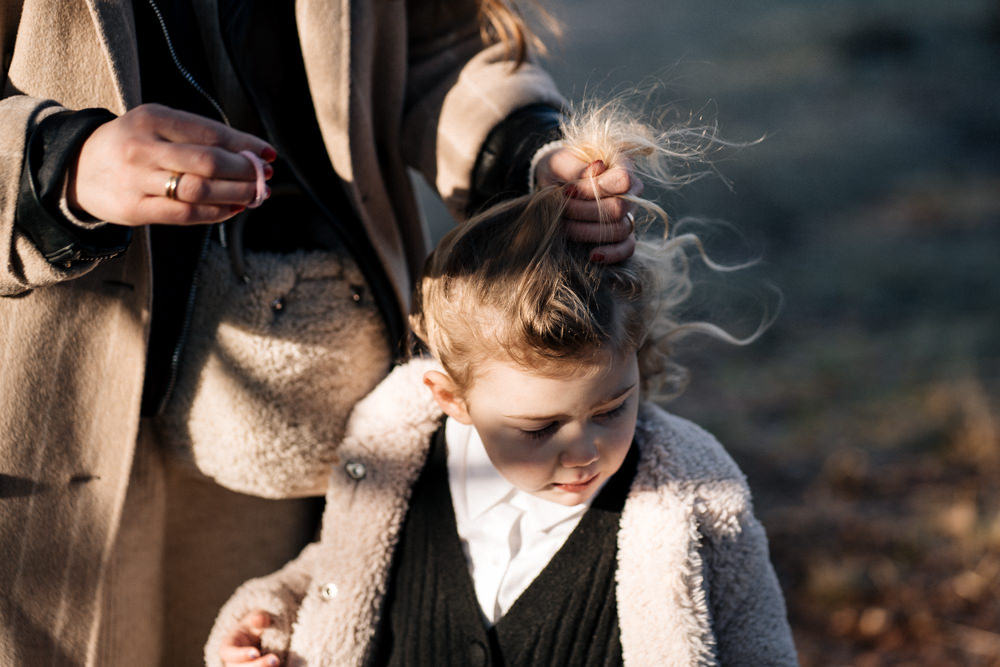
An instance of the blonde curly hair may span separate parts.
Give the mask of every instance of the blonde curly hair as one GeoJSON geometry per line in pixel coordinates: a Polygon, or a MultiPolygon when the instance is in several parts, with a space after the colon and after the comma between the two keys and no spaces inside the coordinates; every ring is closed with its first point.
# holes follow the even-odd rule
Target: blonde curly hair
{"type": "MultiPolygon", "coordinates": [[[[686,371],[672,359],[672,343],[685,334],[699,332],[737,344],[749,343],[763,331],[764,323],[748,338],[737,338],[708,321],[682,322],[674,318],[674,310],[689,297],[693,288],[688,268],[692,253],[713,269],[725,271],[740,267],[719,266],[706,257],[699,238],[693,234],[671,235],[664,210],[651,199],[622,195],[634,203],[644,226],[659,220],[668,230],[662,238],[640,241],[632,258],[614,265],[590,262],[591,245],[570,241],[561,218],[568,200],[564,186],[550,186],[492,207],[447,234],[428,258],[415,295],[410,326],[461,389],[472,387],[477,360],[508,359],[534,373],[555,374],[564,362],[595,363],[601,351],[636,351],[645,394],[667,389],[661,396],[679,394],[686,381],[686,371]]],[[[570,116],[563,126],[564,144],[587,164],[600,159],[609,169],[626,163],[646,180],[667,188],[677,187],[704,173],[690,170],[693,163],[707,164],[709,154],[723,143],[711,127],[677,126],[657,132],[617,102],[591,107],[570,116]]]]}

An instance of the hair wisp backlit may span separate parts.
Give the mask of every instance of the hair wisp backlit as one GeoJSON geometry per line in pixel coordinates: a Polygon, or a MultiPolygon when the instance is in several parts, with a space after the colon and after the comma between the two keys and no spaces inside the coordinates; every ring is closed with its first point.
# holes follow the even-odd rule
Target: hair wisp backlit
{"type": "MultiPolygon", "coordinates": [[[[585,102],[565,116],[562,125],[563,145],[585,164],[601,160],[607,168],[629,166],[646,184],[662,192],[677,189],[709,175],[717,174],[711,159],[722,149],[739,145],[719,137],[717,123],[672,122],[666,122],[668,107],[656,116],[645,117],[634,109],[643,107],[637,103],[633,108],[631,96],[620,96],[601,102],[585,102]]],[[[652,199],[631,195],[621,196],[637,205],[641,211],[666,223],[668,214],[652,199]]]]}
{"type": "MultiPolygon", "coordinates": [[[[738,338],[709,322],[678,322],[673,312],[693,291],[688,265],[694,256],[716,271],[732,270],[711,262],[695,234],[681,234],[640,242],[633,257],[619,264],[597,264],[588,260],[591,246],[568,240],[562,218],[568,200],[565,187],[551,186],[492,207],[446,235],[428,259],[416,295],[411,325],[460,387],[472,386],[476,361],[506,358],[534,372],[557,373],[564,362],[592,363],[597,352],[636,350],[645,391],[679,394],[687,376],[672,358],[672,342],[695,331],[736,344],[748,343],[763,331],[764,323],[748,338],[738,338]]],[[[721,145],[711,128],[673,127],[663,131],[638,120],[619,103],[609,103],[579,111],[565,124],[563,144],[587,164],[600,160],[609,168],[627,163],[651,185],[673,189],[699,176],[691,166],[708,164],[709,154],[721,145]]],[[[655,201],[628,194],[649,220],[666,220],[666,213],[655,201]]]]}
{"type": "MultiPolygon", "coordinates": [[[[544,42],[530,26],[518,4],[512,0],[478,0],[478,10],[481,36],[484,43],[500,43],[504,45],[508,55],[517,67],[527,61],[532,54],[545,55],[549,52],[544,42]]],[[[562,35],[562,24],[538,2],[529,0],[529,4],[537,20],[552,37],[558,40],[562,35]]]]}

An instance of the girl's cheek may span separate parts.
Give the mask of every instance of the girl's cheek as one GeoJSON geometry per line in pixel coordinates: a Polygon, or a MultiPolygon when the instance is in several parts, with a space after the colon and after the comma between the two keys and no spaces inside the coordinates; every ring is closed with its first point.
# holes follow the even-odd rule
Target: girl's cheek
{"type": "Polygon", "coordinates": [[[547,476],[550,467],[544,461],[531,458],[523,458],[516,461],[511,461],[507,467],[510,475],[518,478],[527,480],[547,476]]]}

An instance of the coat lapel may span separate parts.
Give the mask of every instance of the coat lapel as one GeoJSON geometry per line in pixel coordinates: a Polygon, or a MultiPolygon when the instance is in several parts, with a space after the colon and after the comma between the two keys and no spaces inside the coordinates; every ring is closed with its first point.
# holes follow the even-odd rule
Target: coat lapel
{"type": "Polygon", "coordinates": [[[412,192],[407,173],[401,162],[379,154],[379,149],[396,152],[399,118],[393,116],[401,106],[402,89],[404,85],[405,51],[404,9],[398,7],[392,15],[383,6],[381,15],[375,2],[352,2],[348,0],[296,0],[296,12],[303,58],[319,127],[333,166],[345,185],[345,190],[393,284],[398,303],[409,304],[412,266],[421,266],[427,241],[418,223],[418,212],[411,206],[412,192]],[[400,218],[416,228],[405,243],[398,225],[400,218]],[[378,68],[390,62],[390,69],[400,80],[385,76],[378,68]],[[403,207],[402,214],[393,207],[403,207]]]}
{"type": "MultiPolygon", "coordinates": [[[[303,58],[319,125],[333,164],[339,175],[350,185],[355,180],[349,146],[349,120],[351,53],[351,41],[343,37],[350,34],[352,22],[350,0],[296,0],[296,15],[303,58]]],[[[360,6],[353,11],[364,12],[366,3],[355,3],[360,6]]]]}
{"type": "Polygon", "coordinates": [[[116,106],[108,106],[118,114],[141,103],[141,88],[139,76],[137,45],[132,7],[130,0],[86,0],[86,4],[90,12],[102,53],[106,59],[111,78],[111,84],[117,95],[116,106]]]}
{"type": "Polygon", "coordinates": [[[641,457],[638,470],[622,515],[619,537],[619,559],[617,575],[617,595],[624,661],[628,665],[654,665],[666,667],[689,667],[715,664],[713,639],[707,601],[703,592],[703,562],[699,551],[700,537],[698,522],[693,510],[696,503],[683,478],[674,478],[668,461],[671,457],[662,434],[655,434],[640,421],[636,436],[640,444],[641,457]]]}

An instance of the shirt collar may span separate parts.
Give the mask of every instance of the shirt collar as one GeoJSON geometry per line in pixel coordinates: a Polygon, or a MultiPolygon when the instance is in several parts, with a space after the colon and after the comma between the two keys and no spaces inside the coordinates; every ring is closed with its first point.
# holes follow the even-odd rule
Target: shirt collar
{"type": "Polygon", "coordinates": [[[506,501],[515,495],[516,489],[499,474],[491,463],[480,438],[474,427],[449,418],[446,422],[446,440],[448,448],[449,474],[458,474],[458,488],[463,492],[467,519],[474,520],[499,503],[506,501]]]}
{"type": "Polygon", "coordinates": [[[540,498],[519,490],[508,482],[494,467],[476,430],[470,425],[465,425],[449,418],[446,422],[445,436],[448,449],[448,466],[450,475],[458,474],[464,481],[456,485],[464,494],[465,511],[468,520],[475,520],[499,504],[506,503],[524,511],[537,531],[546,531],[568,519],[583,513],[589,505],[589,501],[575,506],[567,506],[540,498]]]}

